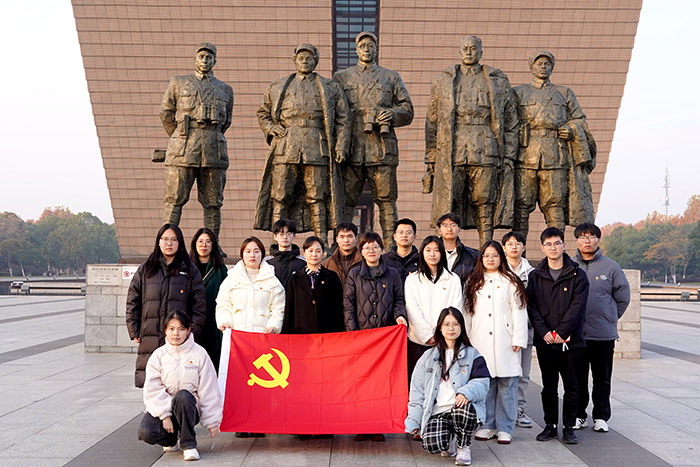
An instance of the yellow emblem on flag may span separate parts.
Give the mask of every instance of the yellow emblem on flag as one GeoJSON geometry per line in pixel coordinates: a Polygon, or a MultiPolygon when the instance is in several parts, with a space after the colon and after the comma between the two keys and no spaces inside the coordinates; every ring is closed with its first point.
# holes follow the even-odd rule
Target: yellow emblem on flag
{"type": "Polygon", "coordinates": [[[253,362],[255,367],[258,369],[264,369],[272,378],[271,380],[263,379],[252,373],[249,375],[250,379],[246,382],[250,386],[257,384],[265,388],[274,388],[278,386],[284,389],[289,385],[287,379],[290,372],[290,366],[289,361],[285,354],[275,348],[271,348],[278,356],[282,364],[281,372],[274,367],[270,361],[273,356],[271,353],[264,353],[253,362]]]}

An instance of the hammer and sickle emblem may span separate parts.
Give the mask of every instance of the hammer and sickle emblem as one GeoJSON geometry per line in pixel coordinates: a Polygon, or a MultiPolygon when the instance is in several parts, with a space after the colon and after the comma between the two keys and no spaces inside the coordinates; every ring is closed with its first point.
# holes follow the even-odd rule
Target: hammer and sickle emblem
{"type": "Polygon", "coordinates": [[[290,368],[289,361],[285,354],[275,348],[271,348],[278,356],[282,364],[282,369],[280,373],[270,362],[273,356],[271,353],[267,353],[263,354],[254,361],[254,366],[258,369],[264,369],[272,378],[272,380],[263,379],[252,373],[249,375],[250,379],[246,382],[250,386],[257,384],[265,388],[273,388],[279,386],[282,388],[286,388],[289,384],[287,380],[290,372],[290,368]]]}

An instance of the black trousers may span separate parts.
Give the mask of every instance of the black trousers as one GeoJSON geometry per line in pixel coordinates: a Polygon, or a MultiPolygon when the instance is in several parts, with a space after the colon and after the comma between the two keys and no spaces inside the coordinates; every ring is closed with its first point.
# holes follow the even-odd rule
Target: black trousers
{"type": "Polygon", "coordinates": [[[181,390],[173,397],[172,406],[172,414],[171,418],[174,429],[172,434],[164,430],[162,420],[152,416],[150,413],[146,412],[142,420],[138,433],[138,438],[149,444],[157,444],[163,446],[176,446],[179,436],[180,446],[181,450],[197,448],[197,442],[194,427],[199,421],[199,416],[196,404],[196,399],[189,391],[181,390]]]}
{"type": "Polygon", "coordinates": [[[407,364],[408,386],[410,391],[411,380],[413,371],[418,361],[425,351],[431,348],[431,346],[424,346],[413,342],[409,339],[407,343],[407,364]]]}
{"type": "Polygon", "coordinates": [[[578,393],[577,374],[581,349],[578,348],[563,350],[561,343],[536,347],[539,366],[541,371],[543,387],[541,395],[545,424],[558,425],[559,415],[558,385],[560,374],[564,388],[564,393],[562,411],[562,422],[564,427],[574,427],[578,405],[578,393]]]}
{"type": "Polygon", "coordinates": [[[588,378],[590,368],[593,382],[591,394],[593,404],[592,419],[610,420],[611,412],[610,400],[611,386],[611,378],[613,367],[613,360],[615,344],[615,340],[598,341],[594,340],[586,340],[586,348],[582,350],[577,377],[578,381],[579,395],[577,418],[587,419],[587,414],[586,410],[589,403],[588,378]]]}

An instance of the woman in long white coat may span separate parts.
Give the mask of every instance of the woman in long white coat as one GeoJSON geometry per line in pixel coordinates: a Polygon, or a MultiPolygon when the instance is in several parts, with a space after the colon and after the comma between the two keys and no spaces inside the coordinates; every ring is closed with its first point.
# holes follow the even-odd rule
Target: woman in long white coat
{"type": "Polygon", "coordinates": [[[510,444],[517,415],[517,385],[521,371],[519,351],[527,345],[527,330],[526,291],[522,282],[510,269],[502,246],[497,241],[489,241],[482,247],[477,264],[468,278],[465,288],[465,311],[467,315],[467,332],[472,345],[485,357],[491,377],[486,403],[486,417],[483,427],[475,433],[475,439],[486,440],[496,437],[499,444],[510,444]]]}
{"type": "Polygon", "coordinates": [[[228,328],[248,332],[277,333],[281,332],[284,315],[285,303],[285,291],[282,285],[275,275],[274,268],[262,259],[265,254],[265,247],[257,237],[251,237],[244,240],[240,252],[241,259],[229,272],[226,278],[221,284],[216,301],[216,316],[217,326],[223,331],[228,328]]]}

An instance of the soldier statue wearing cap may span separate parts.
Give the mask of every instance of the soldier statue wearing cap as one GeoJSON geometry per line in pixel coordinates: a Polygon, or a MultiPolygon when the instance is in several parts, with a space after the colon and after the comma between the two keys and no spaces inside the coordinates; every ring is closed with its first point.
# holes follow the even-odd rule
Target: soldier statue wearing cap
{"type": "Polygon", "coordinates": [[[196,70],[193,75],[176,76],[171,79],[162,101],[160,115],[163,126],[170,137],[165,158],[166,173],[163,222],[179,224],[183,205],[187,203],[193,183],[197,180],[198,199],[203,208],[203,224],[219,235],[223,194],[229,162],[226,139],[224,134],[231,124],[233,101],[233,92],[231,86],[215,78],[212,71],[216,61],[216,46],[207,42],[202,42],[197,46],[195,58],[196,70]]]}
{"type": "Polygon", "coordinates": [[[342,90],[338,84],[315,73],[319,58],[317,48],[310,44],[301,44],[295,49],[293,57],[297,72],[270,83],[257,114],[259,124],[270,146],[257,203],[254,228],[260,230],[271,230],[272,225],[277,219],[285,218],[295,220],[300,232],[312,231],[327,243],[327,231],[341,221],[343,202],[343,187],[338,165],[348,152],[349,136],[348,106],[342,90]]]}
{"type": "Polygon", "coordinates": [[[566,87],[554,85],[549,80],[555,61],[554,55],[547,51],[536,51],[529,59],[532,81],[514,88],[517,98],[520,117],[522,124],[519,153],[515,166],[515,212],[513,228],[526,236],[529,228],[529,216],[538,202],[548,227],[556,227],[564,231],[565,224],[575,226],[581,223],[594,221],[594,215],[591,190],[588,174],[595,168],[596,145],[586,123],[585,116],[572,90],[566,87]]]}
{"type": "Polygon", "coordinates": [[[478,229],[480,245],[492,239],[493,229],[510,227],[513,214],[513,164],[517,154],[518,119],[514,96],[507,76],[501,70],[479,63],[482,56],[482,40],[475,36],[466,36],[461,40],[460,52],[462,63],[448,67],[432,83],[425,130],[427,175],[424,179],[423,193],[433,193],[432,220],[433,226],[439,217],[448,212],[455,212],[462,220],[461,228],[478,229]]]}
{"type": "Polygon", "coordinates": [[[394,128],[408,125],[413,121],[414,111],[409,94],[401,78],[397,72],[380,67],[376,63],[378,52],[377,37],[370,32],[360,32],[356,38],[356,52],[359,60],[357,65],[337,72],[334,78],[343,88],[350,107],[352,119],[352,143],[350,152],[343,166],[343,178],[346,196],[345,220],[350,221],[366,180],[369,184],[374,202],[379,206],[379,220],[384,240],[384,245],[388,249],[393,241],[393,231],[397,216],[396,202],[398,195],[396,168],[399,162],[397,140],[394,128]]]}

